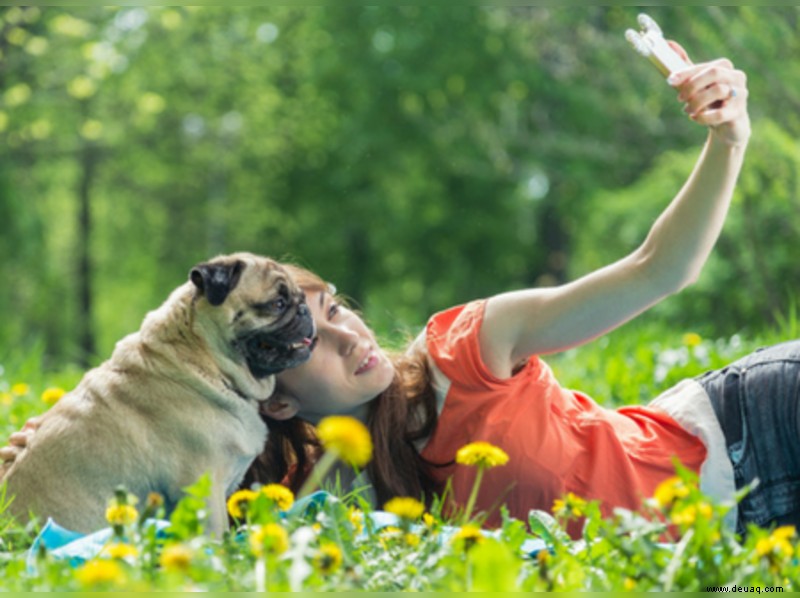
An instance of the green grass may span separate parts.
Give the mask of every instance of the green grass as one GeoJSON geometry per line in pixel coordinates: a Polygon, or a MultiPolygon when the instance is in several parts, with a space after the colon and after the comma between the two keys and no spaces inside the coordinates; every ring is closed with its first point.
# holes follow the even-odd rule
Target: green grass
{"type": "MultiPolygon", "coordinates": [[[[552,590],[636,591],[657,590],[704,591],[708,586],[780,587],[787,591],[800,589],[797,538],[788,531],[753,530],[743,545],[721,522],[726,505],[713,504],[700,494],[690,473],[679,472],[673,488],[659,499],[648,502],[639,513],[621,512],[603,520],[596,505],[568,495],[554,513],[532,512],[529,523],[506,518],[501,529],[491,536],[474,537],[461,521],[448,520],[436,509],[423,520],[404,521],[389,530],[369,526],[369,507],[354,494],[329,502],[321,508],[284,517],[264,498],[256,500],[234,531],[219,539],[206,538],[203,502],[208,486],[201,480],[174,514],[168,540],[136,521],[117,526],[110,548],[91,563],[76,567],[42,552],[34,574],[26,570],[26,550],[37,531],[36,524],[21,527],[2,514],[6,499],[0,494],[0,591],[93,590],[245,591],[266,590],[464,591],[552,590]],[[545,539],[551,549],[531,559],[519,549],[527,538],[545,539]],[[587,519],[582,538],[576,541],[564,535],[565,526],[576,514],[587,519]]],[[[584,347],[547,359],[565,386],[580,389],[604,404],[615,405],[646,402],[682,378],[720,366],[762,345],[792,337],[797,333],[795,319],[789,319],[779,329],[755,338],[702,339],[691,332],[655,326],[629,326],[584,347]]],[[[50,387],[73,388],[82,374],[74,369],[46,372],[41,345],[6,357],[0,377],[0,436],[5,438],[28,418],[48,408],[40,396],[50,387]]],[[[137,505],[141,518],[158,514],[158,504],[137,505]]]]}

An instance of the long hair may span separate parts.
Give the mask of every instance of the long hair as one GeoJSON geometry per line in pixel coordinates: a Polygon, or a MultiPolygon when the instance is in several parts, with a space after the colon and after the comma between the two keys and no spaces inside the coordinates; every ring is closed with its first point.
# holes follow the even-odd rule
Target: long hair
{"type": "MultiPolygon", "coordinates": [[[[395,376],[389,387],[371,402],[366,422],[374,443],[373,458],[366,468],[379,505],[395,496],[425,497],[428,501],[439,490],[429,472],[432,465],[422,458],[413,443],[431,435],[437,421],[436,399],[425,352],[420,348],[408,354],[390,354],[395,370],[395,376]]],[[[296,416],[284,421],[275,420],[262,411],[261,416],[270,431],[263,451],[250,467],[242,483],[243,488],[256,483],[285,482],[293,491],[297,492],[322,451],[314,426],[296,416]]],[[[289,273],[305,292],[330,292],[331,286],[315,274],[299,266],[284,264],[289,273]]]]}

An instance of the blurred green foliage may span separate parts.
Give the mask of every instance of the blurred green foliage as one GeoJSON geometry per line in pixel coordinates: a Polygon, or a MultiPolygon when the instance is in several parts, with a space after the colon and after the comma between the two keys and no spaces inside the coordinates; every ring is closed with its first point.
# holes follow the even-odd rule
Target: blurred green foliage
{"type": "MultiPolygon", "coordinates": [[[[0,17],[0,272],[6,292],[0,293],[0,346],[6,354],[29,350],[38,341],[48,366],[99,361],[185,278],[191,266],[218,253],[246,250],[294,260],[315,269],[356,300],[383,337],[420,327],[433,310],[515,287],[557,283],[631,251],[686,177],[705,134],[687,119],[656,71],[629,49],[623,35],[639,11],[633,7],[3,7],[0,17]]],[[[798,222],[797,136],[800,131],[800,73],[797,7],[669,7],[648,7],[669,37],[679,40],[696,61],[727,55],[748,74],[756,133],[729,223],[713,260],[695,289],[666,302],[655,318],[711,336],[730,335],[742,328],[760,329],[788,310],[800,272],[793,264],[798,222]]]]}

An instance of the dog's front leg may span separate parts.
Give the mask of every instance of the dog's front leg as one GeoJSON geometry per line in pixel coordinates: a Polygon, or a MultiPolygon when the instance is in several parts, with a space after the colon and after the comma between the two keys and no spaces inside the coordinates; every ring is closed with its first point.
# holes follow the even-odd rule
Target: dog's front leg
{"type": "Polygon", "coordinates": [[[225,492],[225,486],[218,478],[213,481],[212,491],[209,500],[209,534],[220,539],[224,532],[228,530],[229,526],[227,514],[227,508],[225,492]]]}

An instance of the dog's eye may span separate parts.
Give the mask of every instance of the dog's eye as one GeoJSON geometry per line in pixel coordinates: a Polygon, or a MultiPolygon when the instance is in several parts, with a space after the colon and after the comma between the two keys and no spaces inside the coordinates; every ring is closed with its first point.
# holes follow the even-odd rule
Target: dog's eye
{"type": "Polygon", "coordinates": [[[289,301],[283,297],[278,297],[266,302],[252,305],[255,310],[264,314],[281,314],[289,307],[289,301]]]}

